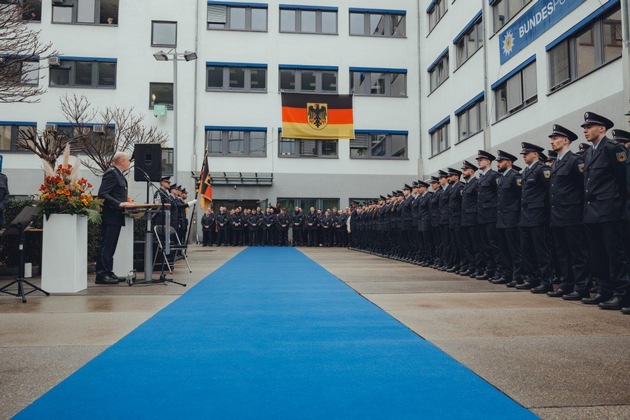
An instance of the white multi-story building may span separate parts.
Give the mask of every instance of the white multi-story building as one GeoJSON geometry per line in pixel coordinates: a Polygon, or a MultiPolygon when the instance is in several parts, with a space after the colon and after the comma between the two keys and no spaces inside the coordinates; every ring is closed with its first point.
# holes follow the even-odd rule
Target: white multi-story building
{"type": "MultiPolygon", "coordinates": [[[[95,107],[120,106],[145,116],[145,123],[168,132],[177,160],[177,182],[192,190],[195,185],[190,172],[198,171],[207,148],[215,200],[250,205],[280,202],[285,206],[320,207],[346,206],[352,199],[372,198],[449,166],[459,167],[463,159],[473,159],[478,149],[519,153],[521,140],[547,146],[551,125],[557,122],[579,133],[584,110],[605,114],[621,128],[628,128],[625,114],[630,108],[627,0],[411,0],[322,2],[295,0],[291,2],[198,1],[172,2],[153,0],[29,0],[36,12],[29,23],[60,52],[58,61],[39,76],[47,91],[36,104],[0,104],[0,147],[13,196],[34,194],[41,180],[40,162],[33,154],[16,149],[18,126],[65,127],[58,100],[65,95],[84,95],[95,107]],[[353,94],[356,140],[319,141],[281,138],[281,92],[353,94]],[[167,105],[166,115],[154,117],[155,105],[167,105]],[[169,61],[155,60],[161,50],[169,61]],[[176,101],[172,96],[176,77],[176,101]]],[[[130,196],[142,202],[145,185],[135,182],[130,196]]]]}
{"type": "MultiPolygon", "coordinates": [[[[499,148],[518,156],[522,140],[550,148],[548,136],[555,122],[576,132],[581,137],[583,113],[588,110],[607,116],[620,128],[628,129],[626,113],[630,107],[628,100],[628,23],[627,0],[427,0],[421,3],[420,13],[427,15],[420,18],[421,125],[423,169],[428,174],[448,166],[459,165],[463,159],[474,159],[478,149],[496,152],[499,148]]],[[[577,150],[577,140],[572,149],[577,150]]]]}
{"type": "MultiPolygon", "coordinates": [[[[42,40],[51,39],[59,53],[59,61],[41,76],[47,92],[37,104],[0,105],[3,138],[4,170],[9,175],[12,194],[25,195],[35,192],[42,178],[38,160],[32,154],[18,151],[14,145],[17,125],[35,125],[41,130],[52,123],[60,130],[64,123],[58,102],[63,95],[85,95],[94,106],[123,106],[145,115],[145,123],[155,125],[169,134],[177,157],[177,181],[190,190],[195,188],[190,171],[198,171],[207,147],[215,201],[273,204],[325,207],[347,206],[351,199],[373,197],[418,178],[420,148],[417,3],[401,0],[391,0],[374,8],[374,3],[357,0],[326,3],[302,0],[290,2],[194,1],[177,2],[149,0],[55,0],[42,2],[40,20],[28,24],[41,30],[42,40]],[[353,94],[355,139],[319,141],[281,138],[281,92],[353,94]],[[180,61],[157,61],[153,55],[161,51],[171,60],[176,50],[180,61]],[[167,116],[154,117],[154,106],[167,104],[167,116]],[[196,52],[197,60],[186,61],[183,56],[187,51],[196,52]],[[173,109],[173,80],[177,71],[175,113],[173,109]],[[177,140],[173,141],[174,121],[177,127],[177,140]]],[[[144,186],[139,182],[130,195],[142,201],[144,186]]]]}

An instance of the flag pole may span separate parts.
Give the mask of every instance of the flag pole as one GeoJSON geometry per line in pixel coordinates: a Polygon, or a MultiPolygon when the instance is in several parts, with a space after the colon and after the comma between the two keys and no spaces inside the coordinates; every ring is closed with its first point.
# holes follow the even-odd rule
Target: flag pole
{"type": "MultiPolygon", "coordinates": [[[[197,205],[196,203],[193,207],[193,208],[187,231],[186,244],[188,244],[190,239],[191,232],[193,223],[196,217],[196,213],[197,205]]],[[[195,195],[194,200],[198,200],[200,185],[202,181],[201,176],[202,175],[200,172],[199,185],[196,186],[195,191],[195,195]]],[[[207,148],[204,153],[202,168],[203,170],[203,165],[205,164],[207,157],[207,148]]]]}

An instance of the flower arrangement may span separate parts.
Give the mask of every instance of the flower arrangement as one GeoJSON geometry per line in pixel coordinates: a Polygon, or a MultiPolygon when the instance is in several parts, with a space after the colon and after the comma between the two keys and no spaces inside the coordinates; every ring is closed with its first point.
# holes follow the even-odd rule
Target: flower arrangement
{"type": "Polygon", "coordinates": [[[102,200],[93,197],[91,190],[92,186],[85,178],[79,176],[80,161],[77,156],[75,165],[69,164],[70,156],[69,145],[66,145],[62,163],[58,165],[56,171],[48,162],[43,161],[45,176],[43,184],[39,187],[40,196],[37,204],[47,218],[50,214],[61,214],[86,215],[93,222],[100,223],[100,212],[102,205],[102,200]]]}

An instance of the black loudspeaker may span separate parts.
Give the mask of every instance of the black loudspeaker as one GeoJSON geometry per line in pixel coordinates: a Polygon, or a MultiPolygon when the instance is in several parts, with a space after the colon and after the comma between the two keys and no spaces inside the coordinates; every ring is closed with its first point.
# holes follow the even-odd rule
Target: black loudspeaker
{"type": "Polygon", "coordinates": [[[162,175],[162,161],[161,157],[162,153],[160,144],[156,143],[150,143],[146,144],[135,144],[134,151],[134,181],[138,181],[142,182],[147,181],[147,176],[151,182],[159,182],[162,175]]]}

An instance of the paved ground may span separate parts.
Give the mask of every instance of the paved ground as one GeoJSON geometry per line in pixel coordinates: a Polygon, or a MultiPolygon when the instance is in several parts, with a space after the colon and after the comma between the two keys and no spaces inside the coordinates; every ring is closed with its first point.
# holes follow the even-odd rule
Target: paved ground
{"type": "MultiPolygon", "coordinates": [[[[464,364],[517,401],[544,418],[630,418],[630,317],[571,302],[567,302],[470,279],[343,249],[304,248],[303,252],[372,302],[464,364]]],[[[118,286],[95,285],[92,280],[87,290],[79,294],[46,296],[30,295],[26,304],[11,296],[0,296],[0,349],[3,359],[0,369],[0,418],[8,418],[149,318],[241,250],[243,248],[212,248],[192,247],[189,253],[193,273],[189,274],[182,263],[178,263],[174,279],[188,283],[187,289],[176,285],[118,286]]],[[[113,390],[93,390],[110,394],[113,390]]]]}

